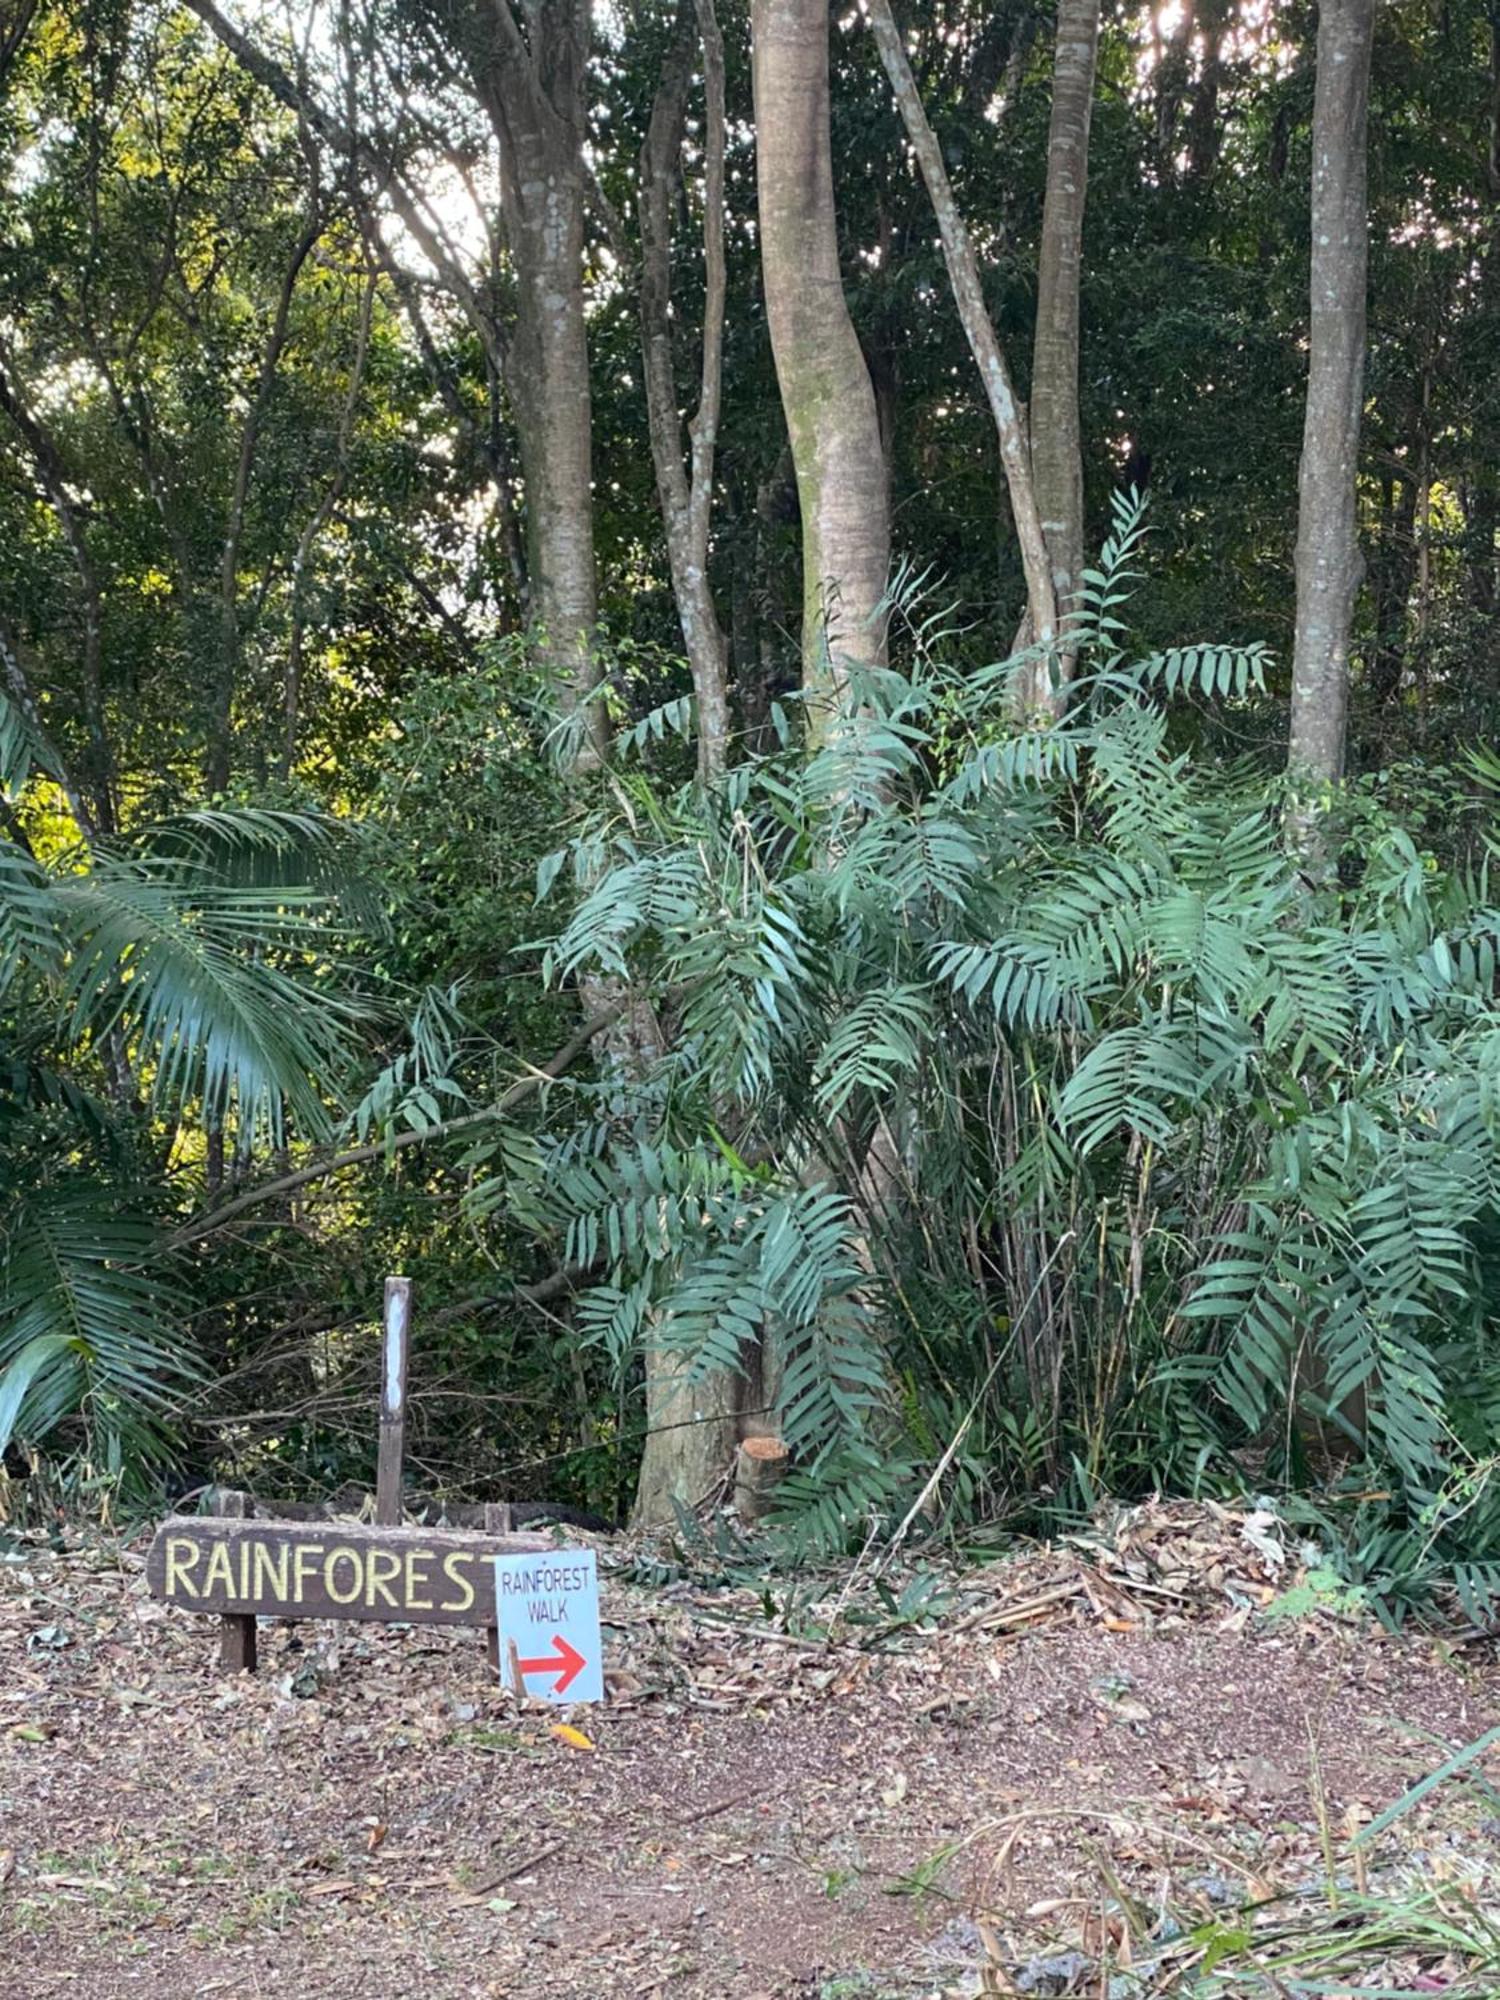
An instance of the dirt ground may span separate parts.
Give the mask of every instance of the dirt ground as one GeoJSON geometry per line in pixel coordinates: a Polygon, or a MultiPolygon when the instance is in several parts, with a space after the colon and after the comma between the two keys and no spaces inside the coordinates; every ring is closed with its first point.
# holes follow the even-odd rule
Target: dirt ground
{"type": "Polygon", "coordinates": [[[193,2000],[205,1995],[459,1996],[701,1996],[701,2000],[903,2000],[974,1992],[986,1948],[1074,1932],[1100,1904],[1100,1851],[1143,1890],[1166,1868],[1210,1904],[1227,1877],[1283,1883],[1314,1864],[1321,1830],[1355,1825],[1500,1716],[1500,1678],[1486,1648],[1377,1637],[1363,1619],[1263,1619],[1230,1578],[1195,1615],[1133,1616],[1106,1587],[1073,1592],[1002,1566],[954,1589],[935,1615],[862,1628],[844,1616],[830,1645],[754,1616],[747,1595],[610,1580],[605,1595],[611,1700],[568,1717],[593,1747],[577,1748],[553,1732],[560,1711],[518,1710],[493,1682],[478,1634],[348,1625],[262,1625],[260,1676],[226,1681],[215,1673],[216,1623],[162,1608],[144,1595],[141,1547],[12,1548],[0,1567],[0,1995],[193,2000]]]}

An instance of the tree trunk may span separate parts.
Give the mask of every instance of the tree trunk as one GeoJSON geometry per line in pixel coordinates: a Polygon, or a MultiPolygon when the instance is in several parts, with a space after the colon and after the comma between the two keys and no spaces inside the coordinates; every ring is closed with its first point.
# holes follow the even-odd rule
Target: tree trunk
{"type": "MultiPolygon", "coordinates": [[[[1356,488],[1365,352],[1368,227],[1366,196],[1366,124],[1375,0],[1323,0],[1319,18],[1313,134],[1309,367],[1299,491],[1289,764],[1295,776],[1315,784],[1337,781],[1343,771],[1351,622],[1362,569],[1357,537],[1356,488]]],[[[1303,804],[1293,813],[1292,838],[1316,861],[1312,806],[1303,804]]]]}
{"type": "MultiPolygon", "coordinates": [[[[1476,424],[1472,440],[1472,496],[1466,505],[1466,571],[1469,602],[1484,616],[1491,616],[1500,604],[1500,574],[1497,570],[1496,532],[1500,522],[1500,456],[1492,420],[1476,424]]],[[[1479,291],[1481,315],[1491,329],[1500,326],[1500,8],[1493,8],[1489,26],[1489,129],[1481,197],[1487,210],[1487,229],[1482,251],[1479,291]]]]}
{"type": "Polygon", "coordinates": [[[1099,21],[1099,0],[1059,0],[1056,38],[1046,187],[1040,249],[1030,417],[1031,459],[1037,503],[1051,567],[1052,587],[1064,633],[1059,679],[1064,687],[1071,678],[1077,651],[1066,646],[1067,606],[1080,581],[1084,560],[1084,488],[1079,398],[1081,257],[1099,21]]]}
{"type": "Polygon", "coordinates": [[[640,1527],[671,1525],[679,1506],[691,1510],[711,1499],[727,1482],[737,1446],[738,1422],[734,1380],[715,1370],[693,1383],[686,1358],[648,1345],[645,1354],[647,1432],[632,1519],[640,1527]]]}
{"type": "MultiPolygon", "coordinates": [[[[500,538],[520,620],[528,623],[531,609],[530,585],[523,534],[515,505],[515,475],[506,432],[497,409],[492,407],[488,424],[478,424],[465,402],[454,370],[438,346],[428,321],[417,279],[395,258],[382,229],[378,206],[371,198],[360,200],[360,224],[369,253],[389,279],[401,305],[429,377],[464,444],[475,460],[487,466],[493,483],[500,538]]],[[[487,376],[497,385],[503,378],[495,355],[486,347],[487,376]]]]}
{"type": "Polygon", "coordinates": [[[680,0],[678,42],[668,55],[640,158],[640,316],[649,430],[675,600],[696,697],[699,774],[706,781],[725,769],[729,736],[725,642],[708,577],[709,537],[721,388],[726,276],[724,241],[724,177],[725,131],[723,50],[712,0],[680,0]],[[698,411],[689,429],[691,461],[684,465],[671,327],[671,217],[685,127],[693,43],[702,38],[705,97],[704,168],[704,315],[698,411]]]}
{"type": "MultiPolygon", "coordinates": [[[[724,224],[724,57],[712,0],[682,1],[678,44],[669,54],[640,158],[641,328],[651,442],[675,596],[697,702],[699,776],[707,782],[724,770],[729,737],[725,645],[708,580],[709,531],[720,398],[725,285],[724,224]],[[699,406],[690,430],[690,467],[684,467],[670,323],[671,209],[683,136],[690,74],[689,33],[695,12],[703,49],[705,94],[704,211],[705,292],[699,406]]],[[[693,1380],[685,1358],[648,1346],[645,1355],[647,1429],[634,1512],[637,1524],[670,1524],[678,1507],[696,1508],[723,1485],[738,1435],[736,1378],[713,1370],[693,1380]]]]}
{"type": "Polygon", "coordinates": [[[583,275],[587,173],[583,153],[587,122],[586,79],[590,21],[589,0],[544,0],[526,10],[532,36],[528,47],[506,0],[471,1],[463,40],[477,92],[490,117],[500,151],[502,219],[516,279],[516,320],[507,360],[525,492],[529,568],[534,612],[562,709],[581,713],[574,757],[582,769],[602,761],[609,744],[609,719],[595,695],[601,676],[595,641],[597,605],[593,527],[591,398],[583,275]]]}
{"type": "Polygon", "coordinates": [[[1026,582],[1028,604],[1025,630],[1032,646],[1018,681],[1017,700],[1022,712],[1056,713],[1050,654],[1057,631],[1056,604],[1049,556],[1039,510],[1026,417],[1016,395],[1006,360],[984,301],[976,256],[954,199],[941,153],[924,109],[888,0],[867,0],[871,26],[938,223],[946,263],[961,323],[979,369],[996,429],[1026,582]]]}
{"type": "Polygon", "coordinates": [[[883,664],[887,652],[885,595],[890,559],[888,496],[875,400],[868,371],[848,310],[839,269],[830,140],[828,0],[752,0],[753,80],[757,144],[757,184],[763,281],[774,362],[792,450],[802,523],[804,687],[809,699],[809,726],[815,737],[845,698],[849,664],[883,664]]]}
{"type": "MultiPolygon", "coordinates": [[[[773,354],[789,434],[802,520],[804,686],[809,698],[809,730],[816,737],[846,700],[849,665],[884,662],[889,533],[882,451],[870,379],[846,305],[838,264],[830,146],[827,0],[753,0],[752,21],[762,266],[773,354]]],[[[671,1520],[675,1502],[695,1506],[729,1483],[739,1427],[737,1405],[762,1380],[767,1357],[747,1355],[745,1384],[711,1376],[693,1385],[681,1359],[647,1348],[648,1435],[634,1518],[646,1525],[671,1520]]]]}
{"type": "Polygon", "coordinates": [[[222,793],[228,785],[232,761],[232,718],[241,658],[239,563],[260,435],[275,387],[289,332],[291,310],[300,273],[326,226],[318,190],[314,187],[307,224],[297,240],[282,278],[273,322],[263,351],[257,386],[242,425],[233,483],[228,502],[219,571],[218,649],[209,689],[204,783],[209,794],[222,793]]]}
{"type": "Polygon", "coordinates": [[[307,570],[318,541],[340,503],[350,467],[354,428],[368,359],[377,282],[376,274],[370,273],[362,288],[356,327],[355,345],[336,439],[334,464],[328,485],[300,534],[293,558],[290,581],[290,631],[283,683],[283,716],[282,745],[276,773],[284,784],[290,777],[295,763],[302,703],[307,570]]]}
{"type": "Polygon", "coordinates": [[[1369,737],[1360,747],[1366,762],[1381,763],[1387,753],[1387,718],[1399,699],[1407,656],[1407,621],[1416,567],[1416,482],[1406,474],[1388,477],[1383,488],[1379,533],[1372,566],[1373,636],[1364,684],[1368,708],[1369,737]]]}
{"type": "Polygon", "coordinates": [[[608,746],[608,718],[595,694],[601,677],[594,642],[597,604],[593,536],[590,398],[583,273],[590,0],[527,0],[524,33],[509,0],[456,0],[441,11],[441,30],[463,62],[501,153],[501,219],[516,280],[515,329],[508,343],[488,303],[393,158],[393,150],[334,114],[207,0],[186,2],[257,81],[298,114],[388,199],[444,281],[511,393],[523,471],[532,605],[562,707],[580,717],[575,760],[582,769],[600,762],[608,746]]]}
{"type": "Polygon", "coordinates": [[[788,1468],[789,1456],[785,1442],[776,1437],[748,1437],[740,1444],[736,1458],[733,1497],[736,1510],[743,1525],[753,1525],[764,1517],[774,1505],[776,1492],[788,1468]]]}

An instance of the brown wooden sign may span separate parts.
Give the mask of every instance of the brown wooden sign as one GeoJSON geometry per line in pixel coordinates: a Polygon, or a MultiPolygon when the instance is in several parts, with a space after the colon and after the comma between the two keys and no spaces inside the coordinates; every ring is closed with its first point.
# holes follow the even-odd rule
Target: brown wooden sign
{"type": "Polygon", "coordinates": [[[190,1611],[248,1617],[324,1618],[490,1627],[496,1624],[494,1556],[557,1552],[551,1539],[535,1535],[450,1532],[422,1527],[382,1527],[350,1522],[312,1522],[176,1516],[161,1524],[147,1558],[146,1575],[152,1595],[190,1611]]]}

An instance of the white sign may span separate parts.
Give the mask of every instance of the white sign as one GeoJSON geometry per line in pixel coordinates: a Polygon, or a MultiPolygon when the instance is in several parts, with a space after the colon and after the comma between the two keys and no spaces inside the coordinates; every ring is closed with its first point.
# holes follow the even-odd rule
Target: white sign
{"type": "Polygon", "coordinates": [[[562,1549],[547,1552],[494,1557],[495,1595],[502,1682],[514,1691],[560,1704],[604,1700],[596,1552],[591,1549],[562,1549]],[[513,1663],[521,1675],[522,1689],[515,1689],[513,1663]]]}

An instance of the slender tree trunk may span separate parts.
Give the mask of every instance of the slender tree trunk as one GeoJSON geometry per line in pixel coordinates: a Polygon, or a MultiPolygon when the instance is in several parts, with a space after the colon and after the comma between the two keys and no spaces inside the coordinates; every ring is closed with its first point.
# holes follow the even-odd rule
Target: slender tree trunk
{"type": "Polygon", "coordinates": [[[290,585],[290,631],[283,685],[283,733],[277,774],[284,783],[288,779],[295,761],[302,702],[304,638],[306,619],[306,572],[315,546],[339,504],[348,475],[355,422],[368,358],[377,276],[372,272],[363,285],[358,313],[355,345],[336,441],[334,465],[328,485],[298,539],[292,565],[290,585]]]}
{"type": "Polygon", "coordinates": [[[512,353],[514,402],[526,503],[528,558],[533,607],[563,710],[585,709],[576,752],[580,767],[598,763],[607,752],[609,733],[605,711],[593,697],[601,676],[594,644],[598,605],[594,554],[590,391],[582,281],[584,202],[582,181],[568,176],[554,189],[542,215],[520,216],[512,238],[519,288],[528,308],[518,316],[512,353]]]}
{"type": "Polygon", "coordinates": [[[1187,138],[1186,184],[1201,189],[1206,188],[1215,172],[1221,147],[1223,126],[1219,113],[1222,76],[1222,53],[1226,23],[1226,0],[1205,0],[1201,6],[1198,30],[1202,45],[1200,73],[1191,93],[1187,138]]]}
{"type": "MultiPolygon", "coordinates": [[[[428,322],[417,280],[396,258],[385,237],[376,205],[368,199],[360,201],[361,225],[369,251],[389,279],[400,302],[431,381],[467,449],[477,461],[486,465],[492,477],[501,544],[521,621],[530,619],[530,585],[523,533],[514,502],[515,473],[504,427],[493,407],[488,425],[480,426],[464,401],[455,373],[440,350],[428,322]]],[[[487,373],[496,384],[505,378],[490,343],[486,348],[487,373]]]]}
{"type": "Polygon", "coordinates": [[[103,676],[103,582],[85,523],[73,496],[86,482],[71,478],[59,446],[26,401],[8,355],[0,349],[0,412],[7,416],[28,448],[40,483],[68,545],[80,583],[80,654],[85,754],[80,763],[80,776],[89,800],[88,817],[99,834],[109,835],[117,831],[118,774],[105,715],[103,676]]]}
{"type": "Polygon", "coordinates": [[[398,167],[392,150],[333,113],[224,15],[213,0],[185,0],[254,78],[302,117],[388,200],[438,272],[511,391],[524,481],[532,605],[561,704],[579,714],[578,765],[597,765],[608,748],[608,722],[598,690],[591,445],[591,411],[583,272],[590,0],[526,0],[524,31],[510,0],[453,0],[441,9],[441,30],[465,65],[500,149],[502,223],[516,283],[514,335],[507,343],[483,293],[398,167]]]}
{"type": "Polygon", "coordinates": [[[802,521],[804,683],[810,698],[809,724],[816,735],[844,699],[849,663],[882,664],[886,653],[885,593],[890,559],[888,496],[874,393],[845,298],[839,267],[830,138],[828,0],[752,0],[752,22],[758,201],[763,280],[774,361],[792,450],[802,521]]]}
{"type": "Polygon", "coordinates": [[[1037,495],[1026,415],[1016,395],[1006,360],[984,301],[977,260],[968,231],[954,199],[941,152],[925,112],[889,0],[868,0],[869,19],[936,217],[959,316],[979,369],[996,429],[1027,587],[1026,634],[1036,650],[1026,662],[1016,695],[1024,712],[1055,713],[1057,704],[1049,655],[1057,633],[1056,597],[1037,495]]]}
{"type": "Polygon", "coordinates": [[[678,42],[667,59],[640,159],[641,260],[639,302],[649,429],[673,588],[696,698],[699,776],[709,780],[725,767],[729,734],[725,643],[709,581],[709,537],[721,389],[726,277],[724,238],[725,109],[723,49],[712,0],[680,0],[678,42]],[[685,126],[693,47],[702,41],[705,94],[704,163],[704,315],[698,410],[689,428],[691,464],[684,466],[671,326],[671,218],[685,126]]]}
{"type": "MultiPolygon", "coordinates": [[[[1471,497],[1466,506],[1466,566],[1469,601],[1481,614],[1490,615],[1500,606],[1500,573],[1497,569],[1496,532],[1500,522],[1500,457],[1493,423],[1478,423],[1472,438],[1471,497]]],[[[1482,248],[1479,284],[1480,313],[1492,331],[1500,326],[1500,8],[1492,6],[1489,27],[1489,102],[1488,139],[1481,196],[1487,212],[1487,231],[1482,248]]]]}
{"type": "Polygon", "coordinates": [[[228,506],[220,562],[218,651],[209,685],[205,781],[209,793],[223,792],[228,783],[231,761],[233,701],[239,672],[241,645],[239,594],[239,565],[252,477],[262,428],[288,337],[291,309],[299,274],[326,225],[315,191],[310,218],[295,245],[283,277],[273,321],[264,349],[256,389],[242,425],[234,479],[228,506]]]}
{"type": "MultiPolygon", "coordinates": [[[[846,701],[849,665],[884,662],[889,533],[882,452],[870,380],[845,301],[838,264],[830,146],[827,0],[755,0],[752,16],[762,266],[773,352],[790,441],[802,518],[804,684],[810,699],[809,726],[816,735],[846,701]]],[[[740,1384],[713,1377],[691,1386],[680,1363],[648,1347],[646,1358],[650,1434],[638,1489],[636,1519],[645,1524],[670,1519],[674,1501],[697,1505],[728,1479],[736,1443],[740,1384]]],[[[760,1352],[746,1358],[747,1378],[763,1384],[775,1358],[760,1352]]]]}
{"type": "Polygon", "coordinates": [[[1497,573],[1497,529],[1500,525],[1500,505],[1497,501],[1494,472],[1481,468],[1470,491],[1465,523],[1467,595],[1473,608],[1486,617],[1492,617],[1500,603],[1500,577],[1497,573]]]}
{"type": "Polygon", "coordinates": [[[1091,120],[1099,25],[1099,0],[1059,0],[1056,35],[1046,188],[1040,248],[1030,416],[1031,458],[1037,504],[1050,561],[1053,592],[1064,632],[1059,677],[1064,687],[1071,678],[1077,654],[1066,642],[1068,604],[1080,581],[1085,554],[1083,461],[1079,403],[1081,262],[1091,120]]]}
{"type": "MultiPolygon", "coordinates": [[[[723,229],[725,132],[723,51],[713,0],[697,0],[692,11],[683,0],[678,48],[669,57],[641,156],[641,324],[651,440],[675,594],[696,695],[699,775],[709,781],[724,769],[729,736],[725,644],[708,580],[709,534],[721,385],[726,276],[723,229]],[[684,467],[670,328],[670,218],[686,113],[691,27],[695,16],[703,53],[705,97],[704,170],[705,299],[698,411],[690,427],[690,463],[684,467]]],[[[683,1358],[648,1345],[644,1358],[647,1395],[647,1428],[634,1514],[640,1524],[669,1523],[677,1506],[696,1507],[722,1487],[738,1441],[738,1380],[723,1370],[710,1371],[694,1381],[683,1358]]]]}
{"type": "MultiPolygon", "coordinates": [[[[1352,616],[1362,570],[1357,538],[1356,489],[1365,353],[1368,228],[1366,193],[1366,130],[1374,0],[1321,0],[1318,35],[1311,201],[1311,299],[1308,386],[1300,473],[1289,765],[1302,780],[1333,783],[1343,771],[1352,616]]],[[[1293,839],[1316,860],[1311,808],[1299,807],[1293,818],[1293,839]]]]}
{"type": "Polygon", "coordinates": [[[1418,652],[1425,646],[1430,620],[1432,580],[1431,549],[1432,523],[1432,369],[1429,361],[1422,376],[1414,524],[1416,564],[1416,590],[1413,635],[1418,652]]]}
{"type": "Polygon", "coordinates": [[[1382,498],[1380,531],[1373,564],[1374,634],[1365,685],[1370,704],[1372,730],[1380,732],[1383,715],[1399,697],[1407,655],[1407,625],[1411,594],[1416,571],[1416,537],[1417,487],[1413,477],[1388,478],[1382,498]]]}
{"type": "Polygon", "coordinates": [[[562,708],[580,715],[575,758],[584,769],[607,755],[610,725],[596,693],[601,676],[596,646],[597,600],[593,521],[591,396],[583,276],[587,174],[583,156],[589,15],[587,0],[545,0],[532,14],[532,46],[523,46],[506,3],[480,10],[492,16],[474,58],[475,84],[493,120],[501,157],[502,216],[518,290],[508,372],[525,488],[528,554],[533,608],[562,708]]]}

